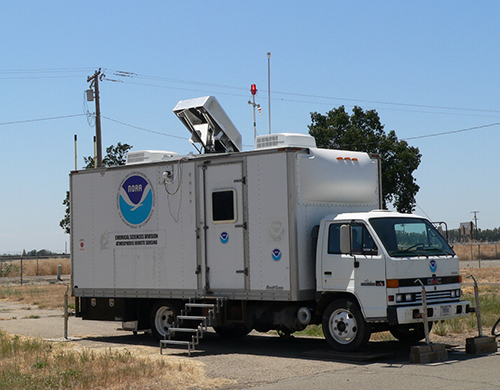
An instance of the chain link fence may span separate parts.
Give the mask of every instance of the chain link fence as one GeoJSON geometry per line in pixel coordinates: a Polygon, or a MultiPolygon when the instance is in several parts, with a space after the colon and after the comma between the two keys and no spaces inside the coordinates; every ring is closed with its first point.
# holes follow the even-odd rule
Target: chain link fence
{"type": "Polygon", "coordinates": [[[34,256],[0,256],[0,278],[8,278],[12,280],[18,279],[21,286],[29,277],[30,281],[33,277],[36,281],[36,277],[57,276],[58,266],[61,265],[62,275],[69,275],[71,271],[70,266],[70,254],[64,254],[62,255],[34,256]]]}

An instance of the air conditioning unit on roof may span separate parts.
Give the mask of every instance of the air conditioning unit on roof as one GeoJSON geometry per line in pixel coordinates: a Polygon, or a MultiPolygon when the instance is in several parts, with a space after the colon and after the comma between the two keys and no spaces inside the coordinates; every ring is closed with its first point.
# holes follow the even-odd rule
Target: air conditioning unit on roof
{"type": "Polygon", "coordinates": [[[167,161],[178,158],[180,154],[173,152],[169,151],[149,150],[142,150],[140,151],[132,151],[127,153],[126,161],[126,165],[138,164],[143,163],[150,163],[163,161],[167,161]]]}
{"type": "Polygon", "coordinates": [[[316,148],[316,143],[314,137],[308,135],[296,133],[277,133],[273,134],[257,136],[255,142],[255,150],[261,149],[274,148],[290,147],[311,148],[316,148]]]}

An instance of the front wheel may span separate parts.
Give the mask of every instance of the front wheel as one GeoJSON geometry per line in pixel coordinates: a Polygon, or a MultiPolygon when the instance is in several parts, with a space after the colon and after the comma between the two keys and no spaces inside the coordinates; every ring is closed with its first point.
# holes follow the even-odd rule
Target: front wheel
{"type": "Polygon", "coordinates": [[[323,333],[330,346],[336,350],[346,352],[352,352],[367,344],[371,334],[371,329],[364,319],[360,309],[356,302],[349,299],[340,299],[331,303],[327,308],[323,315],[322,322],[323,333]]]}

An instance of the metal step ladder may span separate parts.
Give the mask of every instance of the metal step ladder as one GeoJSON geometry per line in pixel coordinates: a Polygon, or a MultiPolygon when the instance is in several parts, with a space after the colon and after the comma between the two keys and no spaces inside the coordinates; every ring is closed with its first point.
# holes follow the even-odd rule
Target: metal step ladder
{"type": "Polygon", "coordinates": [[[171,345],[186,346],[188,350],[188,357],[194,349],[200,343],[200,339],[203,338],[204,332],[208,332],[208,327],[211,326],[216,314],[219,312],[224,303],[225,298],[218,298],[210,297],[205,299],[215,300],[215,303],[201,303],[195,301],[201,301],[205,302],[204,298],[190,298],[185,307],[175,319],[173,325],[169,328],[164,340],[160,340],[160,354],[162,354],[164,349],[167,349],[167,345],[171,345]],[[174,340],[171,338],[175,335],[181,333],[191,333],[191,340],[174,340]],[[189,315],[194,309],[208,309],[207,315],[189,315]],[[195,328],[191,327],[181,327],[185,321],[197,321],[198,324],[195,328]]]}

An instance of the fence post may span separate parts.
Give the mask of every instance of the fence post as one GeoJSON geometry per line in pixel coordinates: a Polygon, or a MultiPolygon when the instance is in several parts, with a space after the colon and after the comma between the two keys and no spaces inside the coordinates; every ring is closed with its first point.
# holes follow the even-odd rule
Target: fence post
{"type": "Polygon", "coordinates": [[[36,276],[39,276],[39,259],[37,255],[36,264],[36,276]]]}
{"type": "Polygon", "coordinates": [[[479,268],[481,268],[481,256],[480,245],[478,242],[478,254],[479,268]]]}
{"type": "Polygon", "coordinates": [[[23,284],[23,258],[21,255],[20,264],[20,283],[22,287],[23,284]]]}

